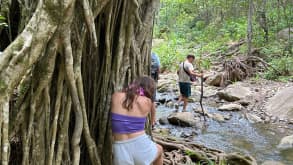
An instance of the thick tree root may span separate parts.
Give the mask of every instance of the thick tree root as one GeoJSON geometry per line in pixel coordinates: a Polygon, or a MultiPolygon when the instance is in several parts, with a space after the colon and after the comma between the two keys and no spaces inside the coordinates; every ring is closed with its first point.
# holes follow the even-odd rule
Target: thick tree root
{"type": "Polygon", "coordinates": [[[213,163],[217,165],[257,165],[256,161],[253,157],[249,156],[244,156],[238,153],[230,153],[228,154],[223,151],[206,147],[186,140],[180,139],[176,139],[156,134],[153,133],[154,141],[159,144],[164,148],[164,165],[170,165],[187,164],[200,163],[203,165],[213,163]]]}
{"type": "MultiPolygon", "coordinates": [[[[50,165],[71,164],[88,164],[99,165],[103,164],[112,165],[112,139],[110,117],[110,103],[112,93],[120,89],[138,76],[149,74],[150,57],[153,21],[155,10],[159,5],[159,0],[135,0],[127,1],[105,0],[86,0],[82,1],[70,0],[53,0],[30,1],[10,0],[5,6],[10,12],[21,13],[18,19],[6,18],[19,28],[15,35],[10,37],[13,42],[5,49],[0,57],[0,164],[46,164],[50,165]]],[[[1,37],[0,43],[4,41],[1,37]]]]}

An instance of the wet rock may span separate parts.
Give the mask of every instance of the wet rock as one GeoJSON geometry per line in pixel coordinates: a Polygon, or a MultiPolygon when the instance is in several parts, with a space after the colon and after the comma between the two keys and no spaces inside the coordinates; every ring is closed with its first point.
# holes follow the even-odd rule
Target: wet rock
{"type": "Polygon", "coordinates": [[[203,110],[202,110],[200,106],[196,106],[198,107],[193,107],[194,112],[199,114],[203,115],[203,111],[205,114],[209,114],[208,113],[205,109],[203,110]]]}
{"type": "Polygon", "coordinates": [[[265,123],[270,123],[270,117],[266,116],[264,120],[265,123]]]}
{"type": "Polygon", "coordinates": [[[289,136],[287,136],[283,138],[282,139],[277,147],[279,149],[283,150],[292,149],[293,147],[293,135],[289,136]]]}
{"type": "Polygon", "coordinates": [[[168,91],[169,88],[171,83],[170,84],[170,80],[165,79],[161,79],[160,81],[159,79],[159,82],[157,86],[157,90],[159,93],[163,93],[168,91]]]}
{"type": "Polygon", "coordinates": [[[223,74],[221,73],[213,73],[207,76],[209,77],[206,77],[206,84],[213,86],[221,86],[223,77],[223,74]]]}
{"type": "Polygon", "coordinates": [[[208,114],[209,117],[219,122],[225,122],[225,117],[222,115],[218,113],[214,113],[216,114],[208,114]]]}
{"type": "Polygon", "coordinates": [[[169,129],[165,128],[161,128],[159,131],[159,133],[163,134],[164,135],[168,135],[170,133],[169,129]]]}
{"type": "Polygon", "coordinates": [[[223,115],[224,119],[226,120],[230,120],[232,118],[232,114],[226,114],[228,115],[223,115]]]}
{"type": "Polygon", "coordinates": [[[170,108],[174,107],[174,102],[172,101],[168,101],[166,105],[166,106],[170,108]]]}
{"type": "Polygon", "coordinates": [[[161,125],[165,125],[169,124],[168,118],[166,117],[161,117],[160,119],[159,117],[159,122],[161,125]]]}
{"type": "Polygon", "coordinates": [[[272,116],[271,119],[272,123],[273,121],[274,123],[279,121],[278,117],[274,116],[272,116]]]}
{"type": "Polygon", "coordinates": [[[188,132],[185,131],[181,133],[180,137],[185,138],[191,137],[193,135],[192,132],[188,131],[190,132],[188,132]]]}
{"type": "Polygon", "coordinates": [[[292,119],[293,117],[293,86],[289,87],[287,87],[283,89],[276,93],[276,95],[269,99],[265,107],[265,111],[274,115],[280,118],[287,118],[292,119]]]}
{"type": "Polygon", "coordinates": [[[168,86],[166,85],[164,86],[158,87],[157,90],[159,93],[164,93],[168,91],[168,86]]]}
{"type": "Polygon", "coordinates": [[[283,163],[276,161],[266,161],[261,165],[285,165],[283,163]]]}
{"type": "Polygon", "coordinates": [[[241,105],[237,104],[230,103],[232,104],[226,104],[219,107],[218,110],[223,111],[238,111],[242,109],[243,107],[241,105]]]}
{"type": "Polygon", "coordinates": [[[247,113],[246,116],[246,117],[250,123],[260,123],[264,121],[260,118],[260,117],[256,115],[251,113],[247,113]]]}
{"type": "Polygon", "coordinates": [[[200,100],[198,98],[190,97],[188,98],[188,102],[192,103],[197,102],[200,100]]]}
{"type": "Polygon", "coordinates": [[[216,95],[217,94],[217,90],[215,89],[212,88],[214,87],[206,87],[204,90],[203,97],[206,98],[212,97],[216,95]]]}
{"type": "Polygon", "coordinates": [[[247,100],[243,99],[245,100],[240,100],[237,102],[243,106],[247,106],[251,104],[251,101],[247,100]]]}
{"type": "Polygon", "coordinates": [[[219,98],[230,102],[237,101],[243,99],[248,96],[252,94],[250,88],[246,87],[243,86],[243,83],[237,83],[230,85],[226,88],[218,92],[217,94],[219,97],[219,98]]]}
{"type": "Polygon", "coordinates": [[[174,113],[168,116],[168,118],[167,118],[170,124],[181,126],[196,126],[199,121],[200,123],[200,119],[195,117],[194,116],[191,112],[176,112],[178,113],[174,113]]]}
{"type": "Polygon", "coordinates": [[[166,98],[159,98],[158,101],[159,103],[164,104],[166,102],[166,98]]]}

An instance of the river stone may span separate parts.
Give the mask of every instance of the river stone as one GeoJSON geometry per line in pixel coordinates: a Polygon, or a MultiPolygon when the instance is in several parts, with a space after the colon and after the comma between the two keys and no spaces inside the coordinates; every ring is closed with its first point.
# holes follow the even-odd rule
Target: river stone
{"type": "Polygon", "coordinates": [[[260,118],[260,117],[256,115],[251,113],[247,113],[246,116],[246,117],[250,123],[260,123],[264,121],[260,118]]]}
{"type": "Polygon", "coordinates": [[[282,139],[277,147],[279,149],[283,150],[292,149],[293,147],[293,135],[289,136],[287,136],[283,138],[282,139]]]}
{"type": "Polygon", "coordinates": [[[232,118],[232,114],[226,114],[228,115],[223,115],[224,119],[226,120],[230,120],[232,118]]]}
{"type": "Polygon", "coordinates": [[[164,135],[168,135],[170,133],[169,129],[165,128],[161,128],[159,132],[164,135]]]}
{"type": "Polygon", "coordinates": [[[167,118],[168,117],[161,117],[160,119],[159,117],[159,122],[161,125],[165,125],[169,124],[169,122],[167,118]]]}
{"type": "Polygon", "coordinates": [[[225,117],[222,115],[218,113],[213,113],[215,114],[208,114],[209,117],[219,122],[225,122],[225,117]]]}
{"type": "Polygon", "coordinates": [[[229,104],[223,105],[218,108],[218,110],[223,111],[238,111],[242,109],[242,106],[238,104],[234,104],[233,103],[229,104]]]}
{"type": "Polygon", "coordinates": [[[208,114],[207,110],[203,109],[203,111],[200,106],[196,106],[198,107],[193,107],[193,109],[195,113],[203,115],[203,113],[208,114]]]}
{"type": "Polygon", "coordinates": [[[173,101],[169,101],[166,103],[166,107],[170,108],[174,107],[174,102],[173,101]]]}
{"type": "Polygon", "coordinates": [[[226,88],[218,92],[217,94],[219,97],[219,98],[230,102],[237,101],[243,99],[248,96],[252,94],[250,88],[246,87],[243,86],[243,83],[237,83],[230,85],[226,88]]]}
{"type": "Polygon", "coordinates": [[[209,86],[204,88],[203,97],[206,98],[212,97],[216,95],[217,94],[217,90],[213,88],[217,88],[215,87],[209,86]]]}
{"type": "Polygon", "coordinates": [[[157,88],[157,91],[160,93],[164,93],[168,91],[168,85],[164,85],[166,86],[161,86],[157,88]]]}
{"type": "Polygon", "coordinates": [[[292,119],[293,117],[293,86],[289,87],[287,87],[277,92],[273,97],[269,99],[265,107],[266,112],[267,112],[274,115],[272,116],[276,116],[279,118],[285,118],[292,119]]]}
{"type": "Polygon", "coordinates": [[[159,103],[164,104],[166,102],[166,98],[159,98],[158,101],[159,103]]]}
{"type": "Polygon", "coordinates": [[[242,99],[244,100],[240,100],[237,102],[243,106],[247,106],[251,104],[251,101],[247,100],[248,99],[242,99]]]}
{"type": "Polygon", "coordinates": [[[276,161],[266,161],[261,165],[285,165],[283,163],[276,161]]]}
{"type": "Polygon", "coordinates": [[[168,116],[168,120],[170,124],[181,126],[196,126],[197,124],[200,120],[200,119],[194,117],[194,115],[190,112],[176,112],[178,113],[174,113],[168,116]]]}
{"type": "Polygon", "coordinates": [[[210,75],[207,77],[205,83],[206,81],[206,84],[213,86],[221,86],[222,82],[223,73],[222,75],[222,73],[212,73],[214,74],[210,75]]]}

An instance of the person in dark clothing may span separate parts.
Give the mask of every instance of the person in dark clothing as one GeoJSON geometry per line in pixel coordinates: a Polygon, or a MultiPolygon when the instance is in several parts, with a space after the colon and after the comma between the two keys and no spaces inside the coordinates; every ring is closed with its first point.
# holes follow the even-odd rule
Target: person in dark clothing
{"type": "MultiPolygon", "coordinates": [[[[151,76],[154,80],[156,83],[157,85],[158,81],[160,72],[160,60],[157,54],[153,52],[152,51],[151,58],[151,76]]],[[[156,98],[156,90],[154,93],[153,99],[155,102],[156,98]]]]}
{"type": "Polygon", "coordinates": [[[160,68],[160,60],[157,54],[156,53],[152,53],[151,56],[151,77],[157,82],[159,78],[160,68]]]}

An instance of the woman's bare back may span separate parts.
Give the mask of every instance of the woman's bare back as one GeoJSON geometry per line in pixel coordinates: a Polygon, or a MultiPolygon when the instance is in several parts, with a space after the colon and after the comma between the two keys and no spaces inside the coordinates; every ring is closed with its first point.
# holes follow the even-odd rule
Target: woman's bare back
{"type": "MultiPolygon", "coordinates": [[[[122,92],[117,92],[112,95],[112,101],[111,112],[117,114],[135,117],[147,117],[151,110],[153,105],[150,99],[146,97],[142,96],[137,96],[134,101],[132,107],[133,108],[129,110],[123,107],[123,101],[125,100],[126,94],[122,92]]],[[[144,133],[145,133],[145,131],[142,131],[133,133],[125,134],[117,134],[113,133],[114,137],[114,140],[118,140],[118,141],[130,139],[138,136],[144,133]]]]}

